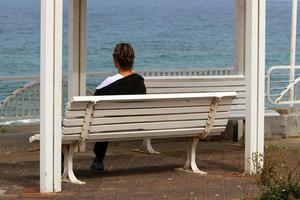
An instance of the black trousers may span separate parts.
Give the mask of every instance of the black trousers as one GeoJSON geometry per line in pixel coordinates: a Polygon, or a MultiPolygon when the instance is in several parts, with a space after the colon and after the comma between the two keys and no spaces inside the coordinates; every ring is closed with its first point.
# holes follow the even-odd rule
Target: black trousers
{"type": "MultiPolygon", "coordinates": [[[[107,149],[108,145],[108,142],[96,142],[93,151],[94,149],[94,152],[96,156],[94,160],[96,162],[103,162],[107,149]]],[[[64,156],[63,152],[61,154],[62,165],[61,167],[63,171],[64,165],[64,156]]]]}
{"type": "Polygon", "coordinates": [[[96,156],[96,157],[94,161],[97,162],[103,162],[107,149],[108,145],[108,142],[96,142],[94,148],[94,152],[96,156]]]}

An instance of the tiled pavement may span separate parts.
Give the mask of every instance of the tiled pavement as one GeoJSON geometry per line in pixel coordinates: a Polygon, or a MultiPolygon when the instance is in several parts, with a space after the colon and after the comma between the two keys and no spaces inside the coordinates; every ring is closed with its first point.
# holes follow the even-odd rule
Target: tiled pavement
{"type": "Polygon", "coordinates": [[[136,148],[141,142],[126,142],[114,143],[110,146],[110,150],[105,163],[106,172],[99,175],[92,174],[89,170],[89,166],[92,159],[92,152],[82,153],[78,153],[75,157],[75,173],[80,180],[86,181],[87,184],[81,186],[68,183],[63,183],[63,192],[55,194],[42,195],[38,193],[39,183],[39,171],[38,152],[18,153],[0,156],[0,199],[15,199],[19,198],[34,199],[42,198],[45,199],[114,199],[174,199],[178,200],[223,199],[240,199],[253,197],[256,193],[255,177],[247,176],[243,176],[244,152],[243,147],[223,142],[201,142],[198,147],[197,161],[199,168],[209,173],[205,176],[173,170],[176,168],[183,166],[186,158],[185,145],[184,141],[173,141],[165,140],[155,142],[155,148],[163,153],[160,155],[152,155],[132,152],[131,149],[136,148]]]}

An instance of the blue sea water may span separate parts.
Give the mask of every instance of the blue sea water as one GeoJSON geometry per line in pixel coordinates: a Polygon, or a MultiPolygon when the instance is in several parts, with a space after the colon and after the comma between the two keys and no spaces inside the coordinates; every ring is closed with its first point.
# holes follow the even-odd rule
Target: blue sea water
{"type": "MultiPolygon", "coordinates": [[[[111,71],[112,64],[111,55],[114,45],[119,41],[131,42],[136,50],[137,57],[135,66],[139,69],[193,68],[202,67],[212,67],[233,66],[234,20],[234,0],[150,0],[112,0],[108,1],[88,0],[88,43],[87,60],[88,70],[111,71]]],[[[40,0],[11,0],[9,1],[0,1],[0,76],[12,75],[39,74],[40,0]]],[[[289,59],[290,0],[267,0],[267,65],[280,64],[287,64],[289,59]]],[[[68,8],[68,1],[64,1],[64,68],[66,69],[67,54],[68,8]]]]}
{"type": "MultiPolygon", "coordinates": [[[[232,67],[234,63],[234,0],[125,0],[88,0],[88,24],[87,67],[89,71],[112,71],[112,52],[115,44],[122,41],[132,43],[136,51],[136,59],[135,68],[149,70],[218,67],[232,67]]],[[[0,0],[0,76],[33,75],[39,74],[40,11],[40,0],[0,0]]],[[[266,69],[272,65],[289,64],[290,12],[290,0],[267,0],[267,26],[266,49],[266,69]]],[[[64,57],[64,72],[67,68],[68,24],[68,1],[64,0],[64,47],[63,51],[64,57]]],[[[300,46],[298,42],[297,48],[298,52],[300,46]]],[[[300,61],[299,56],[296,62],[300,61]]]]}

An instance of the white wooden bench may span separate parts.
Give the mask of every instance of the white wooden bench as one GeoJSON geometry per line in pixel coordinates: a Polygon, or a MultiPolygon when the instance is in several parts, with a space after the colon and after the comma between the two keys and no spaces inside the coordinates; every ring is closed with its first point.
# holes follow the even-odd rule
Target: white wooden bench
{"type": "MultiPolygon", "coordinates": [[[[238,95],[234,98],[232,106],[230,110],[229,120],[238,120],[238,137],[241,138],[243,134],[244,127],[244,123],[246,107],[245,105],[246,101],[246,87],[245,76],[239,75],[231,75],[221,76],[161,76],[145,77],[145,83],[147,90],[147,94],[156,94],[179,93],[205,93],[226,92],[235,91],[238,95]]],[[[142,151],[154,154],[158,154],[159,153],[152,148],[151,141],[149,138],[145,138],[143,143],[143,147],[138,151],[142,151]]],[[[267,117],[276,116],[280,116],[277,112],[273,110],[265,110],[265,116],[267,117]]]]}
{"type": "MultiPolygon", "coordinates": [[[[225,76],[170,76],[146,77],[145,82],[147,90],[147,94],[156,94],[179,93],[203,93],[210,92],[208,93],[233,91],[237,92],[237,97],[233,100],[233,104],[230,110],[230,119],[245,119],[246,87],[245,76],[239,75],[227,75],[225,76]]],[[[265,109],[265,116],[277,116],[279,115],[275,110],[265,109]]]]}
{"type": "MultiPolygon", "coordinates": [[[[68,102],[62,128],[62,134],[63,151],[65,156],[64,167],[63,180],[69,179],[72,183],[83,184],[84,182],[79,181],[75,176],[73,170],[73,155],[76,147],[86,142],[112,141],[133,140],[147,138],[160,138],[183,137],[192,138],[189,143],[187,161],[182,170],[190,170],[196,173],[207,174],[197,168],[196,161],[196,147],[199,140],[210,135],[218,134],[225,129],[228,121],[229,111],[232,105],[233,98],[236,96],[236,92],[216,92],[214,93],[193,93],[138,95],[94,96],[88,96],[74,97],[72,101],[68,102]]],[[[31,142],[39,140],[39,135],[35,135],[30,138],[31,142]]]]}

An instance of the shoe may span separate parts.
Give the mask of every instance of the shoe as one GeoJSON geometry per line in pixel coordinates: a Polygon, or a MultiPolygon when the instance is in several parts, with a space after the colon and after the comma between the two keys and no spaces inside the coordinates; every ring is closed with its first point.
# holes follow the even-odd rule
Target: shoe
{"type": "Polygon", "coordinates": [[[93,162],[90,167],[90,170],[94,172],[95,173],[99,173],[104,172],[104,166],[103,162],[99,162],[93,161],[93,162]]]}

